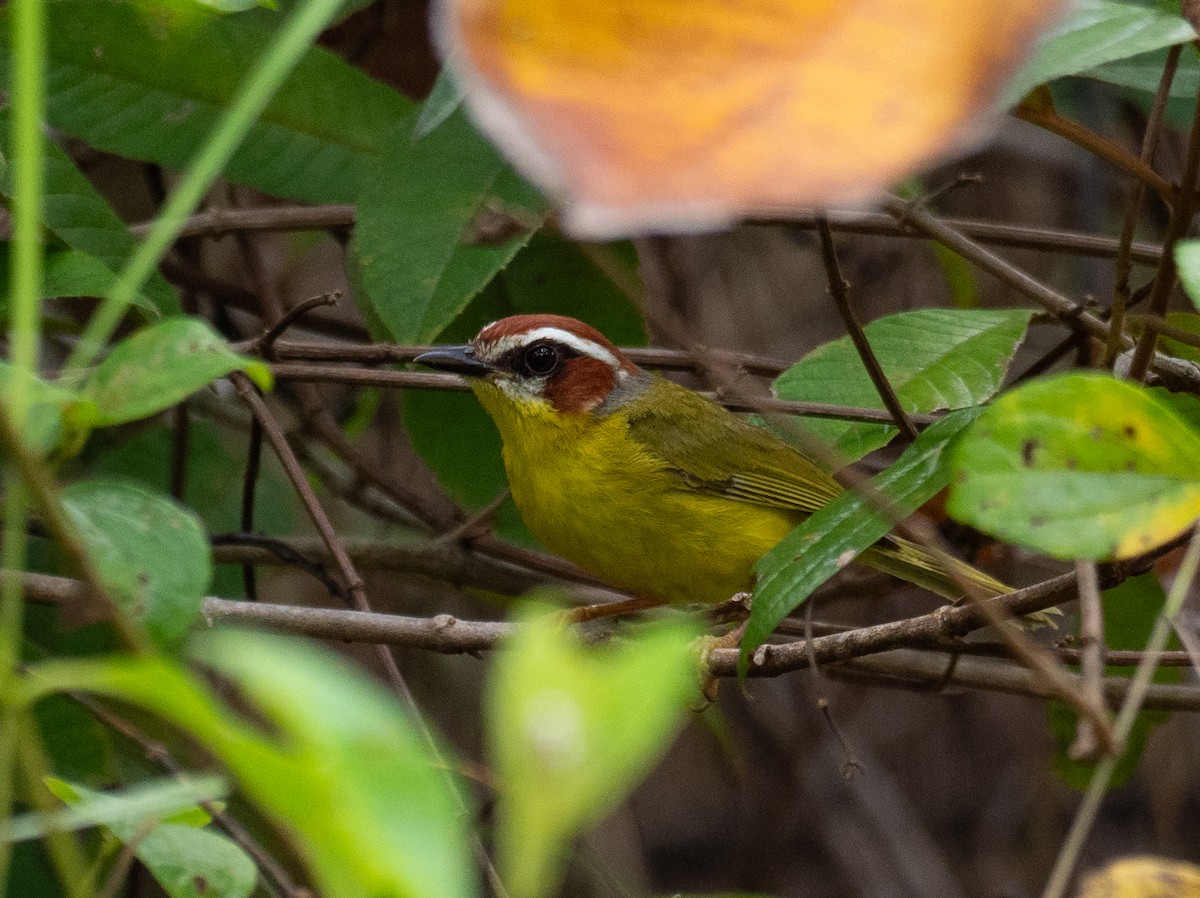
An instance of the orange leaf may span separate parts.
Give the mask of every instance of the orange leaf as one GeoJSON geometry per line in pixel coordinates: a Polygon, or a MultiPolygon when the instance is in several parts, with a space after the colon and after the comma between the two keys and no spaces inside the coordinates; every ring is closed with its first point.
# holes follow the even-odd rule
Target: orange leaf
{"type": "Polygon", "coordinates": [[[1058,4],[1042,0],[569,0],[439,0],[434,24],[477,121],[526,174],[565,202],[565,224],[579,235],[610,236],[657,230],[695,230],[748,215],[782,214],[803,208],[865,199],[933,158],[975,137],[972,119],[987,107],[1058,4]]]}

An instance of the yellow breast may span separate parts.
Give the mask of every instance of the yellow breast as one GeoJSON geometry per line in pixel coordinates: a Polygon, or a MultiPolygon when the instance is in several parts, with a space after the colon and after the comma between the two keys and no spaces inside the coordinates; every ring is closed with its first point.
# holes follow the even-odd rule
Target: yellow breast
{"type": "Polygon", "coordinates": [[[504,459],[513,498],[530,530],[551,550],[621,588],[640,596],[671,602],[720,602],[751,586],[753,563],[800,521],[796,514],[686,489],[660,458],[631,438],[621,409],[599,419],[587,414],[560,414],[544,403],[514,402],[489,383],[479,383],[474,390],[499,427],[504,445],[504,459]]]}

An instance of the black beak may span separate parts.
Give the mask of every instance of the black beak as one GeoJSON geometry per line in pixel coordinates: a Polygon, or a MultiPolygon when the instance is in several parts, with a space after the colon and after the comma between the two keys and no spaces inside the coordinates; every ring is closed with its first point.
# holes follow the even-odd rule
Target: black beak
{"type": "Polygon", "coordinates": [[[483,377],[493,370],[491,366],[475,357],[473,347],[468,344],[440,347],[424,353],[415,358],[415,362],[437,369],[470,377],[483,377]]]}

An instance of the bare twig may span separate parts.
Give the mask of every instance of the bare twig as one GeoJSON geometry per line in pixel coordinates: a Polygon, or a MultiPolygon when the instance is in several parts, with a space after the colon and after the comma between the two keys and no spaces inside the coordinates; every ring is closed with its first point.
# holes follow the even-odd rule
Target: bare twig
{"type": "MultiPolygon", "coordinates": [[[[241,209],[210,209],[189,218],[180,234],[187,237],[217,237],[237,231],[275,231],[340,229],[354,225],[354,207],[349,205],[322,206],[275,206],[241,209]]],[[[1121,250],[1118,241],[1111,238],[1090,234],[1031,226],[964,219],[945,219],[951,227],[985,244],[1049,252],[1064,252],[1096,258],[1112,258],[1121,250]]],[[[920,234],[904,228],[886,214],[867,211],[830,209],[825,213],[833,231],[919,239],[920,234]]],[[[1134,243],[1131,255],[1132,261],[1144,264],[1157,264],[1162,247],[1147,243],[1134,243]]],[[[791,227],[811,229],[816,227],[816,215],[799,215],[776,221],[762,219],[761,224],[779,224],[791,227]]],[[[150,223],[132,225],[130,229],[135,236],[145,235],[150,223]]]]}
{"type": "MultiPolygon", "coordinates": [[[[466,382],[458,375],[429,372],[374,370],[341,366],[298,363],[277,363],[271,366],[274,376],[281,381],[320,382],[391,388],[411,388],[461,391],[468,388],[466,382]]],[[[891,414],[884,410],[810,402],[800,402],[761,397],[746,399],[737,396],[723,397],[716,393],[702,391],[702,395],[715,401],[721,401],[732,410],[770,412],[878,423],[895,423],[891,414]]],[[[934,414],[913,414],[908,417],[914,423],[923,426],[933,423],[942,416],[934,414]]]]}
{"type": "MultiPolygon", "coordinates": [[[[945,606],[931,613],[896,622],[818,636],[811,640],[766,646],[749,672],[751,677],[778,676],[816,663],[826,665],[853,663],[858,669],[891,679],[935,680],[945,675],[947,643],[942,642],[987,624],[985,617],[975,606],[945,606]]],[[[203,614],[212,623],[255,624],[284,632],[331,640],[382,643],[449,654],[474,654],[490,650],[514,631],[508,622],[465,621],[446,614],[428,618],[236,601],[211,597],[204,599],[203,614]]],[[[962,657],[956,666],[952,683],[1044,697],[1063,698],[1059,692],[1028,671],[994,659],[962,657]]],[[[1047,607],[1074,593],[1073,573],[990,601],[1006,606],[1006,613],[1021,614],[1047,607]]],[[[57,602],[69,601],[83,586],[78,581],[55,576],[19,573],[29,601],[57,602]]],[[[1154,684],[1143,707],[1200,711],[1200,687],[1154,684]]],[[[718,648],[708,656],[713,676],[736,677],[738,650],[718,648]]],[[[1125,697],[1129,682],[1121,678],[1105,679],[1105,699],[1110,705],[1125,697]]],[[[824,668],[831,673],[856,669],[841,666],[824,668]]],[[[960,654],[970,646],[953,646],[953,654],[960,654]]]]}
{"type": "Polygon", "coordinates": [[[895,391],[882,368],[850,304],[848,294],[849,285],[842,274],[828,222],[825,217],[817,215],[817,229],[822,251],[822,256],[829,284],[829,291],[858,354],[885,407],[905,438],[913,441],[918,433],[901,405],[895,391]]]}
{"type": "MultiPolygon", "coordinates": [[[[1105,664],[1105,644],[1102,606],[1097,567],[1093,561],[1078,561],[1076,567],[1080,605],[1080,628],[1082,689],[1087,696],[1099,706],[1103,700],[1103,680],[1105,664]]],[[[1099,741],[1093,722],[1087,718],[1081,717],[1078,722],[1074,740],[1067,753],[1073,758],[1093,760],[1098,756],[1100,749],[1099,741]]]]}
{"type": "Polygon", "coordinates": [[[1082,147],[1141,181],[1167,201],[1172,197],[1172,186],[1140,159],[1113,142],[1104,138],[1075,121],[1063,117],[1053,110],[1034,108],[1028,105],[1022,105],[1013,111],[1013,115],[1058,135],[1082,147]]]}
{"type": "Polygon", "coordinates": [[[230,375],[239,396],[249,407],[271,445],[308,514],[339,569],[349,595],[354,604],[365,610],[367,606],[364,583],[308,482],[307,477],[281,429],[263,400],[247,377],[239,372],[230,375]]]}
{"type": "MultiPolygon", "coordinates": [[[[1122,332],[1125,309],[1130,295],[1129,278],[1131,267],[1133,236],[1145,191],[1145,182],[1135,178],[1127,197],[1118,251],[1114,264],[1114,293],[1110,319],[1111,326],[1105,349],[1104,366],[1110,369],[1119,351],[1118,338],[1122,332]]],[[[1140,159],[1147,167],[1151,167],[1171,86],[1174,79],[1182,47],[1177,45],[1170,47],[1143,137],[1140,159]]]]}
{"type": "Polygon", "coordinates": [[[1170,199],[1172,206],[1163,241],[1165,250],[1156,273],[1148,305],[1148,315],[1142,335],[1138,340],[1127,376],[1132,380],[1142,381],[1150,367],[1158,337],[1157,321],[1165,317],[1168,301],[1177,281],[1177,272],[1173,248],[1175,243],[1188,232],[1195,214],[1197,180],[1200,175],[1200,90],[1196,99],[1184,168],[1178,191],[1170,199]]]}

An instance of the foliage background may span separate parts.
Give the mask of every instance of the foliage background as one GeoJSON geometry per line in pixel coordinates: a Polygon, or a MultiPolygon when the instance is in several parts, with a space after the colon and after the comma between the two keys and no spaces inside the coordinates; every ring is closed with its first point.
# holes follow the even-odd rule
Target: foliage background
{"type": "MultiPolygon", "coordinates": [[[[1079,799],[1054,771],[1055,741],[1041,700],[955,689],[902,689],[801,674],[724,686],[716,705],[693,717],[667,755],[626,803],[584,839],[565,889],[579,895],[738,891],[793,895],[1026,895],[1037,891],[1079,799]],[[828,698],[842,741],[816,708],[819,695],[828,698]],[[848,751],[858,764],[846,777],[848,751]]],[[[162,268],[185,309],[209,318],[230,341],[257,336],[266,314],[333,290],[356,296],[393,286],[396,270],[371,270],[372,243],[406,226],[388,206],[405,181],[354,157],[371,185],[358,210],[385,230],[351,236],[346,223],[297,233],[260,232],[181,240],[162,268]]],[[[673,238],[671,253],[681,280],[675,307],[699,343],[792,361],[843,331],[830,302],[815,237],[804,228],[763,224],[714,235],[673,238]]],[[[445,471],[458,472],[452,498],[478,508],[495,496],[498,472],[495,441],[466,396],[324,386],[306,395],[285,383],[270,399],[314,469],[348,473],[321,442],[308,402],[314,393],[352,439],[364,467],[426,496],[431,517],[448,513],[418,448],[445,471]]],[[[992,141],[974,153],[922,175],[915,193],[939,188],[969,171],[983,176],[935,198],[939,215],[1106,234],[1118,232],[1128,179],[1092,155],[1025,122],[1005,118],[992,141]]],[[[1135,774],[1109,795],[1081,865],[1086,868],[1116,855],[1144,851],[1200,861],[1200,730],[1193,715],[1175,714],[1153,732],[1135,774]]],[[[642,323],[624,298],[558,237],[541,235],[442,333],[407,310],[399,340],[462,339],[507,310],[566,309],[596,322],[623,344],[641,342],[642,323]]],[[[860,318],[940,306],[1025,307],[1029,304],[1000,282],[966,269],[921,241],[839,232],[838,246],[860,318]]],[[[422,3],[380,0],[354,12],[322,38],[322,45],[408,98],[426,97],[438,74],[422,3]]],[[[185,495],[214,534],[238,530],[238,492],[249,425],[230,391],[221,385],[192,402],[185,495]]],[[[419,706],[469,769],[483,764],[480,699],[487,662],[406,649],[397,656],[419,706]]],[[[135,161],[137,130],[100,118],[88,142],[59,134],[66,152],[126,222],[149,221],[176,178],[171,166],[135,161]]],[[[103,431],[62,472],[131,476],[165,490],[172,486],[172,416],[103,431]]],[[[503,616],[508,600],[410,574],[369,569],[365,584],[376,610],[477,619],[503,616]]],[[[1145,97],[1093,81],[1071,80],[1061,85],[1060,107],[1135,154],[1145,122],[1145,97]]],[[[118,737],[107,751],[71,735],[94,725],[65,711],[63,722],[45,728],[52,756],[79,780],[99,786],[148,766],[138,750],[118,737]]],[[[849,577],[817,601],[818,617],[857,624],[908,616],[933,607],[930,599],[901,591],[879,598],[875,583],[849,577]]],[[[1106,300],[1112,290],[1112,262],[1060,252],[1004,250],[1005,257],[1046,282],[1106,300]]],[[[271,535],[312,535],[279,470],[269,458],[259,489],[255,528],[271,535]]],[[[343,537],[410,539],[351,500],[357,486],[334,491],[318,476],[318,495],[343,537]]],[[[347,300],[304,317],[288,337],[380,335],[379,322],[347,300]]],[[[263,601],[327,606],[327,588],[301,570],[261,570],[257,589],[263,601]]],[[[95,627],[60,634],[49,609],[30,607],[28,625],[40,643],[61,652],[92,651],[108,637],[95,627]]],[[[356,188],[282,172],[265,185],[295,199],[344,203],[360,199],[356,188]]],[[[395,121],[387,133],[358,135],[386,160],[415,123],[415,106],[382,93],[377,101],[395,121]]],[[[457,121],[446,146],[461,149],[469,177],[503,179],[500,163],[457,121]]],[[[993,570],[1017,585],[1043,578],[1059,568],[1013,549],[990,559],[993,570]]],[[[222,183],[208,195],[209,210],[270,207],[280,202],[252,188],[222,183]]],[[[21,847],[7,889],[13,896],[46,886],[41,855],[21,847]]],[[[1186,134],[1165,133],[1156,166],[1169,181],[1181,174],[1186,134]]],[[[1061,339],[1061,331],[1034,326],[1012,370],[1020,371],[1061,339]]],[[[279,13],[259,8],[230,18],[230,38],[274,25],[279,13]]],[[[179,80],[232,77],[223,64],[200,52],[179,80]]],[[[49,308],[65,332],[77,328],[89,306],[64,298],[49,308]]],[[[229,598],[243,594],[239,568],[220,564],[210,591],[229,598]]],[[[1167,211],[1151,197],[1145,206],[1139,239],[1160,239],[1167,211]]],[[[420,199],[452,209],[457,185],[450,178],[420,199]]],[[[372,649],[341,646],[359,664],[382,675],[372,649]]],[[[52,28],[83,9],[66,1],[51,5],[52,28]]],[[[510,507],[496,518],[501,531],[525,539],[510,507]]],[[[134,873],[127,894],[155,894],[147,876],[134,873]]],[[[49,565],[47,541],[34,539],[34,562],[49,565]]],[[[515,182],[506,188],[516,204],[536,205],[515,182]]],[[[49,368],[62,363],[62,346],[49,341],[49,368]]],[[[670,344],[673,334],[650,331],[651,344],[670,344]]]]}

